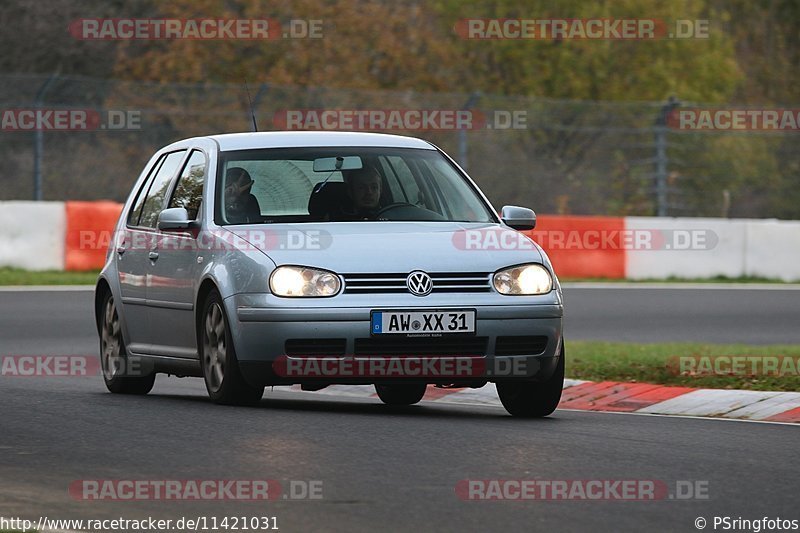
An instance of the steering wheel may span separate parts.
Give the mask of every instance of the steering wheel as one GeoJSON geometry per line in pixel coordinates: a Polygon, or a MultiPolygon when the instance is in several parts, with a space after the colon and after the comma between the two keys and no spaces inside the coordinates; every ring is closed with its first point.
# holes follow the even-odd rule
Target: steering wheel
{"type": "Polygon", "coordinates": [[[383,215],[388,211],[402,207],[408,207],[417,208],[419,207],[407,202],[396,202],[398,203],[393,203],[386,206],[382,208],[377,212],[376,217],[379,217],[383,215]]]}

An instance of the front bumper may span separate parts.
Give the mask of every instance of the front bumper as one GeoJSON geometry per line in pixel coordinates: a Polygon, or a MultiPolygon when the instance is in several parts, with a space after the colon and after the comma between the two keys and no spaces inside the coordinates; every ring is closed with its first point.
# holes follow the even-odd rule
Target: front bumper
{"type": "MultiPolygon", "coordinates": [[[[475,299],[453,294],[424,299],[403,295],[377,305],[376,298],[347,298],[348,305],[332,305],[335,299],[293,300],[261,294],[241,294],[226,298],[225,302],[238,359],[244,377],[253,384],[282,384],[315,382],[338,383],[374,383],[381,378],[347,375],[303,378],[275,374],[273,363],[287,354],[287,341],[301,339],[341,339],[345,350],[338,357],[367,357],[356,347],[370,337],[370,319],[372,310],[468,308],[476,310],[476,337],[486,340],[480,353],[470,353],[470,360],[486,370],[485,376],[473,375],[468,381],[433,375],[418,376],[417,380],[432,383],[468,382],[477,384],[508,379],[547,379],[555,368],[562,341],[563,306],[555,293],[546,297],[505,298],[498,295],[481,295],[475,299]],[[537,353],[497,354],[498,337],[515,337],[534,336],[547,339],[537,353]]],[[[420,357],[432,357],[423,352],[413,354],[420,357]]],[[[433,348],[440,339],[429,339],[433,348]]],[[[382,357],[388,354],[374,353],[369,356],[382,357]]],[[[455,353],[437,357],[460,357],[455,353]]]]}

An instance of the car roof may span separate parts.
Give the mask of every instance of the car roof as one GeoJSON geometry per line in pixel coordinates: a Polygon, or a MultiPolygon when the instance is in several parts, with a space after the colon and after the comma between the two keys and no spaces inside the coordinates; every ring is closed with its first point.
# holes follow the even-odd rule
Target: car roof
{"type": "Polygon", "coordinates": [[[343,146],[405,148],[411,148],[435,150],[434,146],[426,141],[414,137],[376,133],[328,131],[274,131],[270,132],[258,132],[223,134],[207,136],[219,145],[220,151],[227,151],[266,148],[318,147],[343,146]]]}

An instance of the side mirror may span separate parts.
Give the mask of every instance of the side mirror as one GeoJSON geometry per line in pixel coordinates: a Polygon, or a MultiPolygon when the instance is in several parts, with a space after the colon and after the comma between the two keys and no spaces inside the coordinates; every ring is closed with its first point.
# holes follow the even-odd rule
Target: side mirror
{"type": "Polygon", "coordinates": [[[533,210],[527,208],[515,206],[504,206],[501,211],[501,219],[505,224],[513,229],[520,230],[531,230],[535,228],[536,224],[536,216],[533,210]]]}
{"type": "Polygon", "coordinates": [[[159,215],[157,226],[159,230],[166,231],[186,230],[194,227],[195,223],[194,221],[189,219],[189,215],[186,209],[182,207],[164,209],[159,215]]]}

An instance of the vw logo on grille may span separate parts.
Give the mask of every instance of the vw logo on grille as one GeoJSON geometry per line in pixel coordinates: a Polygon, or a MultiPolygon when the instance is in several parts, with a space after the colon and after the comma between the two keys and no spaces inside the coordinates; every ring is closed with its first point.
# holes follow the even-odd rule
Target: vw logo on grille
{"type": "Polygon", "coordinates": [[[426,296],[432,291],[433,285],[431,277],[427,273],[420,271],[415,271],[410,273],[406,280],[406,286],[411,293],[417,296],[426,296]]]}

